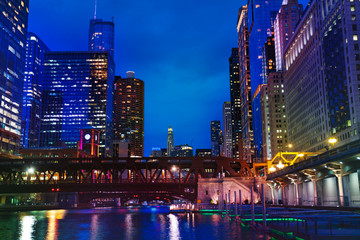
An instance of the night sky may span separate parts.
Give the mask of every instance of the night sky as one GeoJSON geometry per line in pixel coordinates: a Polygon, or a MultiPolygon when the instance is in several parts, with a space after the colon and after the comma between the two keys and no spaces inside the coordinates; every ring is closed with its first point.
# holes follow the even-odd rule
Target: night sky
{"type": "MultiPolygon", "coordinates": [[[[180,1],[170,0],[139,0],[135,1],[113,0],[98,0],[97,17],[109,21],[114,16],[115,28],[115,53],[116,75],[125,76],[126,71],[135,71],[135,76],[145,81],[145,145],[144,152],[145,156],[149,155],[152,147],[166,147],[167,129],[170,124],[174,130],[174,137],[175,145],[190,143],[196,148],[210,148],[210,121],[215,120],[222,120],[222,106],[224,101],[230,101],[228,58],[231,53],[231,48],[237,46],[237,38],[236,25],[238,10],[246,1],[242,0],[229,0],[225,1],[213,0],[202,1],[196,0],[184,0],[180,1]]],[[[94,0],[30,0],[29,26],[28,30],[38,35],[51,50],[64,51],[78,51],[87,50],[89,21],[94,17],[94,0]]],[[[299,0],[304,4],[307,0],[299,0]]]]}

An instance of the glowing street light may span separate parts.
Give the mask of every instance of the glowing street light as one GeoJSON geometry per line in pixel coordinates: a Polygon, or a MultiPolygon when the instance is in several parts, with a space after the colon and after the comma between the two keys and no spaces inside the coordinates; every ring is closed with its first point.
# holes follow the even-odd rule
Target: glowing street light
{"type": "Polygon", "coordinates": [[[276,170],[276,168],[272,166],[269,168],[270,173],[271,172],[277,171],[276,170]]]}
{"type": "Polygon", "coordinates": [[[333,149],[334,147],[334,145],[337,141],[337,139],[333,137],[329,139],[328,142],[333,145],[333,149]]]}
{"type": "Polygon", "coordinates": [[[297,155],[300,157],[303,157],[304,155],[305,154],[301,153],[297,155]]]}
{"type": "Polygon", "coordinates": [[[288,144],[288,147],[291,148],[294,146],[292,144],[288,144]]]}
{"type": "Polygon", "coordinates": [[[27,173],[32,174],[36,171],[33,169],[35,168],[31,167],[27,170],[27,173]]]}
{"type": "Polygon", "coordinates": [[[280,169],[284,168],[284,166],[286,165],[282,164],[281,160],[277,165],[278,168],[280,169]]]}
{"type": "Polygon", "coordinates": [[[175,165],[171,167],[173,168],[171,169],[174,173],[177,169],[175,165]]]}

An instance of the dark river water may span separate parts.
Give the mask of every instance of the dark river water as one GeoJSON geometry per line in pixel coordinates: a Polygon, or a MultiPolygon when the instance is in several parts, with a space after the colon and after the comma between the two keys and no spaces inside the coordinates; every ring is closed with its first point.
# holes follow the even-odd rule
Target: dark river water
{"type": "Polygon", "coordinates": [[[32,239],[36,240],[41,239],[89,239],[93,240],[102,239],[132,239],[136,240],[145,239],[168,239],[172,240],[183,239],[202,239],[206,240],[215,239],[270,239],[263,234],[246,227],[242,227],[239,223],[228,220],[217,214],[201,213],[169,213],[166,209],[157,207],[148,207],[146,208],[120,209],[103,208],[99,209],[79,210],[59,210],[16,212],[4,212],[0,213],[0,240],[7,240],[18,239],[27,240],[32,239]]]}

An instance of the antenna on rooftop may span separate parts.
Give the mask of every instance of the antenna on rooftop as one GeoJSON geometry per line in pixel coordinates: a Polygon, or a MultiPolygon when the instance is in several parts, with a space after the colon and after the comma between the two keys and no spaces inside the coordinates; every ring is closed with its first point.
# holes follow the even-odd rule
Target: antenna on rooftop
{"type": "Polygon", "coordinates": [[[95,8],[94,15],[94,19],[96,19],[97,9],[97,0],[95,0],[95,8]]]}

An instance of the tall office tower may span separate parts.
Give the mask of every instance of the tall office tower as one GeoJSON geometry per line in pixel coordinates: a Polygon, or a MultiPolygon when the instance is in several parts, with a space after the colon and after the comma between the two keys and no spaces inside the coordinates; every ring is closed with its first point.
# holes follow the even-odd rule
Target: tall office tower
{"type": "Polygon", "coordinates": [[[94,128],[100,131],[100,156],[112,156],[113,138],[113,124],[112,120],[113,106],[114,66],[113,61],[108,52],[51,52],[45,54],[43,84],[43,103],[41,124],[40,147],[47,147],[66,146],[72,148],[77,148],[77,143],[80,139],[80,129],[94,128]]]}
{"type": "Polygon", "coordinates": [[[233,156],[232,150],[233,148],[232,121],[231,106],[231,102],[224,102],[223,107],[223,118],[224,140],[223,153],[225,157],[232,158],[233,156]]]}
{"type": "MultiPolygon", "coordinates": [[[[315,1],[313,1],[298,24],[293,35],[289,41],[287,46],[284,50],[285,70],[286,71],[284,76],[286,109],[288,121],[288,140],[293,146],[294,151],[315,151],[320,150],[323,146],[323,142],[329,136],[328,121],[327,117],[328,111],[326,100],[326,92],[324,79],[321,72],[322,64],[321,47],[320,49],[321,36],[319,27],[317,23],[318,19],[317,9],[315,1]]],[[[340,86],[343,81],[339,81],[340,86]]]]}
{"type": "Polygon", "coordinates": [[[240,93],[239,70],[239,61],[238,48],[232,48],[232,52],[229,59],[230,77],[230,94],[231,112],[232,130],[231,128],[232,136],[232,157],[238,159],[241,149],[239,149],[239,142],[241,142],[242,136],[241,122],[240,93]]]}
{"type": "MultiPolygon", "coordinates": [[[[274,37],[273,32],[271,32],[271,36],[268,36],[262,50],[263,53],[262,60],[263,82],[265,83],[258,86],[259,92],[253,98],[260,97],[260,108],[256,108],[257,112],[259,109],[261,113],[261,128],[263,133],[262,136],[262,148],[260,148],[263,154],[259,154],[258,160],[261,161],[271,158],[271,154],[270,131],[269,106],[268,93],[268,89],[267,80],[269,73],[277,71],[276,70],[275,52],[275,48],[274,37]]],[[[259,120],[255,122],[260,124],[259,120]]],[[[255,127],[260,127],[260,125],[258,126],[255,127]]]]}
{"type": "Polygon", "coordinates": [[[174,147],[174,143],[173,130],[171,126],[170,125],[168,129],[167,142],[167,156],[171,156],[171,153],[174,147]]]}
{"type": "Polygon", "coordinates": [[[284,62],[283,59],[284,49],[295,31],[296,25],[303,13],[303,4],[298,4],[298,0],[284,0],[276,17],[274,24],[274,33],[275,41],[277,70],[283,70],[283,66],[284,62]]]}
{"type": "Polygon", "coordinates": [[[241,123],[242,135],[242,141],[239,141],[239,146],[240,150],[239,155],[239,159],[246,160],[247,162],[251,162],[254,151],[253,127],[252,110],[251,80],[250,73],[249,43],[247,6],[244,6],[240,8],[238,17],[237,26],[238,37],[239,63],[240,104],[241,123]]]}
{"type": "Polygon", "coordinates": [[[88,50],[91,51],[107,51],[109,52],[112,59],[114,60],[114,22],[104,21],[101,19],[96,19],[96,15],[95,18],[90,20],[89,34],[88,43],[88,50]]]}
{"type": "Polygon", "coordinates": [[[262,157],[262,131],[261,108],[260,85],[263,84],[262,57],[262,50],[268,36],[271,36],[272,28],[272,21],[275,20],[276,15],[279,10],[283,0],[274,0],[270,1],[258,0],[249,0],[248,3],[249,36],[250,62],[251,84],[251,92],[253,100],[253,112],[254,134],[254,142],[256,158],[262,157]]]}
{"type": "Polygon", "coordinates": [[[273,34],[270,36],[268,36],[266,41],[264,45],[263,46],[263,51],[262,49],[263,54],[262,59],[263,82],[265,85],[267,82],[267,78],[270,72],[274,72],[278,69],[276,67],[275,48],[274,36],[273,34]]]}
{"type": "Polygon", "coordinates": [[[142,80],[135,78],[134,72],[128,71],[127,78],[115,77],[114,114],[114,140],[127,140],[130,145],[130,155],[134,157],[142,157],[144,150],[144,83],[142,80]]]}
{"type": "Polygon", "coordinates": [[[220,121],[211,121],[211,155],[214,156],[220,156],[220,146],[222,142],[221,141],[221,130],[220,121]]]}
{"type": "Polygon", "coordinates": [[[269,105],[269,101],[268,84],[262,84],[261,87],[260,95],[261,101],[261,114],[263,134],[263,159],[259,159],[259,161],[264,161],[268,159],[271,159],[271,147],[270,130],[270,126],[269,105]]]}
{"type": "Polygon", "coordinates": [[[278,152],[282,151],[286,151],[290,150],[288,147],[287,117],[286,110],[286,106],[284,84],[284,79],[283,74],[280,70],[280,72],[273,72],[269,73],[268,80],[268,96],[269,108],[270,130],[271,154],[272,159],[278,152]]]}
{"type": "Polygon", "coordinates": [[[33,33],[28,33],[27,36],[25,70],[25,75],[23,91],[22,114],[22,126],[21,130],[22,144],[23,148],[34,148],[39,147],[40,131],[42,100],[42,82],[45,52],[49,52],[49,49],[38,36],[33,33]]]}
{"type": "MultiPolygon", "coordinates": [[[[328,130],[329,136],[323,135],[323,137],[334,137],[338,139],[337,147],[346,144],[359,138],[360,124],[360,46],[360,1],[345,1],[335,0],[331,1],[326,4],[318,0],[317,5],[320,18],[321,29],[320,44],[322,48],[322,65],[317,67],[323,69],[324,83],[322,86],[325,86],[327,101],[328,130]]],[[[327,139],[322,138],[323,144],[327,144],[327,139]]],[[[296,44],[293,39],[293,44],[296,44]]],[[[322,110],[318,108],[318,111],[322,110]]]]}
{"type": "Polygon", "coordinates": [[[0,97],[1,101],[0,110],[0,154],[9,154],[18,153],[20,146],[21,122],[21,117],[22,95],[24,77],[25,57],[25,50],[28,21],[28,12],[29,0],[14,0],[10,1],[1,1],[0,4],[0,87],[0,97]]]}

